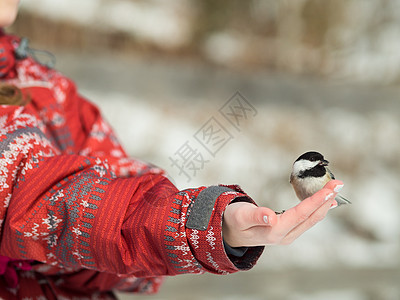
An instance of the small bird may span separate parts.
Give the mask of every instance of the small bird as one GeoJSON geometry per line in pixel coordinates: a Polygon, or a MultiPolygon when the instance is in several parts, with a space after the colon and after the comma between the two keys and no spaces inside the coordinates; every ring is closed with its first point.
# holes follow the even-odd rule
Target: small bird
{"type": "MultiPolygon", "coordinates": [[[[327,182],[335,178],[333,174],[327,167],[329,163],[320,152],[311,151],[303,154],[294,162],[292,172],[290,176],[290,182],[292,185],[297,196],[301,201],[309,197],[324,187],[327,182]]],[[[351,202],[339,194],[334,198],[337,202],[338,206],[344,204],[350,204],[351,202]]]]}

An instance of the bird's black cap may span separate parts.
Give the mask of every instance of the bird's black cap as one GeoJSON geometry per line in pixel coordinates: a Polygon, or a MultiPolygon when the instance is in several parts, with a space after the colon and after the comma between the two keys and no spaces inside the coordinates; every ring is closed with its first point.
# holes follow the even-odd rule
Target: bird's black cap
{"type": "Polygon", "coordinates": [[[320,160],[321,161],[325,161],[324,157],[321,153],[314,151],[310,151],[303,154],[296,159],[296,161],[302,160],[316,161],[320,160]]]}
{"type": "Polygon", "coordinates": [[[326,160],[325,160],[323,155],[318,152],[314,151],[303,153],[295,162],[302,160],[315,161],[319,161],[319,163],[315,166],[309,169],[304,170],[304,171],[297,175],[301,178],[312,177],[321,177],[325,175],[327,171],[325,167],[326,166],[330,163],[326,160]]]}

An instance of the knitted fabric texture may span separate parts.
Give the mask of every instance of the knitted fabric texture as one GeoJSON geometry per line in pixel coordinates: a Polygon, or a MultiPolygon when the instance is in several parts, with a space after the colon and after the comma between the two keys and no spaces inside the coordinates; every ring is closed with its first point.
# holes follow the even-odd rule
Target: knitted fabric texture
{"type": "MultiPolygon", "coordinates": [[[[238,196],[252,201],[238,186],[231,186],[216,199],[206,230],[202,231],[186,228],[186,222],[199,193],[207,187],[192,188],[180,191],[164,176],[163,170],[136,159],[129,158],[115,136],[113,130],[102,118],[98,108],[77,93],[74,83],[57,72],[44,67],[29,58],[7,61],[7,71],[2,74],[2,82],[18,86],[32,100],[24,106],[0,105],[0,210],[1,236],[0,253],[4,261],[0,267],[0,297],[7,299],[20,299],[24,297],[50,299],[115,299],[111,291],[115,289],[132,292],[153,293],[158,290],[165,275],[211,272],[218,274],[227,274],[251,268],[262,253],[263,247],[250,248],[242,258],[230,259],[224,250],[222,235],[222,215],[227,205],[238,196]],[[8,272],[13,275],[4,276],[8,272]]],[[[0,38],[0,48],[10,51],[18,46],[18,38],[2,34],[0,38]]]]}

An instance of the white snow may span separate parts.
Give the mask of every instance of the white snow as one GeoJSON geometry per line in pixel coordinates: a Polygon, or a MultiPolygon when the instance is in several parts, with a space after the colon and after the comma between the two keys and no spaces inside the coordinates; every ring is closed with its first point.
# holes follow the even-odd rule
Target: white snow
{"type": "Polygon", "coordinates": [[[51,19],[58,20],[67,20],[81,24],[92,24],[96,16],[97,11],[101,1],[97,0],[87,0],[83,1],[79,0],[37,0],[33,1],[27,0],[21,0],[21,9],[26,9],[34,12],[44,16],[51,19]]]}
{"type": "Polygon", "coordinates": [[[331,290],[319,292],[309,293],[295,293],[291,295],[286,299],[291,300],[339,300],[337,299],[344,300],[366,300],[370,298],[364,293],[358,290],[354,290],[348,289],[350,290],[331,290]]]}
{"type": "Polygon", "coordinates": [[[140,41],[141,39],[167,49],[182,46],[187,42],[191,28],[191,14],[184,0],[169,2],[164,0],[142,1],[114,0],[116,1],[88,0],[81,1],[79,0],[39,0],[31,1],[27,0],[21,2],[21,9],[29,10],[50,19],[61,21],[69,21],[84,25],[90,25],[104,29],[108,31],[120,31],[125,32],[134,36],[140,41]]]}

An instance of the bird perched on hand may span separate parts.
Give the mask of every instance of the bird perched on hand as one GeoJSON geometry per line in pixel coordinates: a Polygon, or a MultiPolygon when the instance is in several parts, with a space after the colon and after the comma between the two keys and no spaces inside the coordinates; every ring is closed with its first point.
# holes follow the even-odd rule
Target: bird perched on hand
{"type": "MultiPolygon", "coordinates": [[[[318,152],[311,151],[303,154],[294,162],[292,172],[290,176],[290,182],[294,189],[297,196],[301,201],[309,197],[324,187],[327,182],[335,178],[332,172],[327,167],[329,163],[324,157],[323,155],[318,152]]],[[[335,198],[338,205],[346,204],[350,204],[351,202],[342,196],[338,194],[335,198]]]]}

